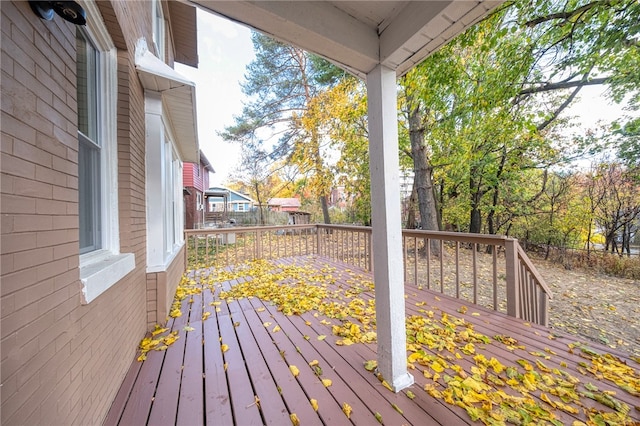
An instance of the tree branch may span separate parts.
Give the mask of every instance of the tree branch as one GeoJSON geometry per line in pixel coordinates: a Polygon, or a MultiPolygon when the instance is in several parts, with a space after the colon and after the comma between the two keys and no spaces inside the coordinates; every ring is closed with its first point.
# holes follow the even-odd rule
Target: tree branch
{"type": "Polygon", "coordinates": [[[524,89],[520,91],[519,95],[524,95],[538,93],[562,89],[577,87],[581,87],[590,85],[594,85],[605,84],[612,79],[609,77],[602,77],[600,78],[586,79],[584,78],[580,80],[576,81],[566,81],[551,83],[547,83],[541,86],[529,88],[524,89]]]}
{"type": "Polygon", "coordinates": [[[525,25],[529,27],[533,27],[539,24],[557,19],[568,20],[574,16],[581,14],[595,7],[602,5],[607,5],[612,3],[608,0],[602,1],[596,1],[587,4],[572,11],[566,12],[562,12],[554,13],[549,15],[536,18],[525,23],[525,25]]]}

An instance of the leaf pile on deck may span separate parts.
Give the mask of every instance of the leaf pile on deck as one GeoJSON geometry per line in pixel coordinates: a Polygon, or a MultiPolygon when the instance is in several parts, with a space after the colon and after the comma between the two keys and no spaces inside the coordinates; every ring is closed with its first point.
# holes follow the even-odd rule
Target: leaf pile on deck
{"type": "MultiPolygon", "coordinates": [[[[487,425],[514,424],[561,424],[556,413],[560,411],[577,414],[583,411],[589,425],[630,425],[635,423],[628,414],[632,408],[616,398],[614,391],[602,390],[590,383],[584,383],[563,369],[567,367],[566,362],[552,359],[557,354],[547,347],[544,352],[528,352],[539,358],[533,364],[524,359],[505,361],[485,356],[491,345],[502,345],[511,352],[527,350],[515,338],[504,335],[486,336],[475,331],[472,323],[439,310],[437,305],[426,311],[426,301],[415,303],[420,314],[407,317],[407,345],[409,367],[419,371],[426,381],[423,388],[429,395],[464,409],[473,421],[480,421],[487,425]],[[603,409],[597,408],[590,400],[600,403],[603,409]]],[[[375,342],[375,301],[370,296],[374,289],[373,283],[363,275],[347,270],[349,289],[336,284],[336,270],[328,265],[320,269],[310,264],[281,265],[257,259],[238,266],[232,270],[201,271],[197,281],[185,274],[178,289],[170,315],[174,317],[181,316],[181,301],[207,287],[218,297],[211,303],[218,310],[222,300],[230,301],[254,297],[273,303],[284,315],[300,315],[313,310],[316,317],[321,315],[338,321],[339,325],[323,319],[319,322],[331,327],[332,333],[341,338],[334,342],[339,345],[375,342]],[[228,291],[216,292],[221,283],[236,281],[228,291]],[[370,292],[366,299],[357,297],[365,291],[370,292]]],[[[624,392],[640,398],[640,373],[611,354],[600,354],[579,343],[569,345],[569,352],[577,351],[586,360],[575,367],[584,376],[607,382],[624,392]]],[[[141,361],[149,350],[164,350],[178,338],[176,330],[163,336],[168,330],[157,325],[155,332],[141,342],[141,361]]],[[[364,366],[368,371],[376,371],[376,361],[367,361],[364,366]]],[[[345,403],[342,409],[348,418],[351,414],[351,407],[345,403]]],[[[297,366],[289,366],[294,377],[300,372],[297,366]]],[[[466,315],[468,308],[463,305],[457,312],[466,315]]],[[[299,422],[295,414],[290,414],[293,425],[299,422]]],[[[411,400],[417,396],[408,390],[406,394],[411,400]]],[[[331,386],[330,379],[323,379],[325,386],[331,386]]],[[[312,361],[310,368],[320,369],[312,361]]],[[[392,388],[379,376],[383,385],[392,388]]],[[[281,329],[277,325],[271,331],[276,332],[281,329]]],[[[324,340],[325,336],[319,335],[317,340],[324,340]]],[[[576,421],[573,426],[586,424],[576,421]]],[[[481,316],[476,311],[471,316],[481,316]]]]}
{"type": "MultiPolygon", "coordinates": [[[[533,424],[546,423],[562,425],[555,413],[558,409],[575,415],[583,410],[590,425],[629,425],[634,423],[628,415],[630,407],[614,397],[615,392],[600,390],[591,383],[584,383],[559,367],[567,367],[563,362],[549,361],[555,353],[548,348],[543,352],[530,352],[541,359],[532,364],[523,358],[507,364],[493,357],[488,359],[484,354],[475,352],[498,342],[506,346],[509,351],[526,350],[514,338],[497,334],[493,339],[475,332],[470,322],[442,313],[438,319],[434,312],[421,310],[424,316],[410,316],[407,321],[408,349],[411,353],[408,358],[411,368],[417,368],[416,363],[427,380],[424,390],[434,397],[464,408],[472,420],[490,424],[533,424]],[[600,410],[584,404],[586,398],[596,401],[613,410],[600,410]],[[542,359],[555,366],[546,366],[542,359]]],[[[584,356],[592,362],[577,367],[582,374],[601,380],[606,379],[615,384],[622,390],[640,397],[640,376],[636,370],[609,354],[601,355],[579,345],[570,345],[570,350],[580,346],[584,356]]]]}

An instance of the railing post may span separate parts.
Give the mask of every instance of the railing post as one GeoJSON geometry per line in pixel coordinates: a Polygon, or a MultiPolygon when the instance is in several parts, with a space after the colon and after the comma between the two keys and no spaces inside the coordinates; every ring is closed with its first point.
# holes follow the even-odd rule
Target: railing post
{"type": "Polygon", "coordinates": [[[262,259],[262,246],[261,241],[262,231],[257,229],[256,234],[256,259],[262,259]]]}
{"type": "Polygon", "coordinates": [[[321,232],[321,228],[316,225],[316,253],[318,256],[321,255],[321,238],[320,234],[321,232]]]}
{"type": "Polygon", "coordinates": [[[517,240],[512,238],[505,239],[505,255],[506,279],[507,314],[513,317],[519,318],[520,313],[519,284],[519,273],[517,247],[517,240]]]}

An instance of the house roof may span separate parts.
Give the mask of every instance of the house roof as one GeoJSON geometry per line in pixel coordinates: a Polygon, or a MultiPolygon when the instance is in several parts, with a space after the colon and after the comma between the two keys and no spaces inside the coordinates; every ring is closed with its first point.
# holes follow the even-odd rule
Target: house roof
{"type": "Polygon", "coordinates": [[[200,151],[200,161],[205,167],[205,169],[207,169],[214,173],[215,173],[215,171],[207,158],[204,153],[205,152],[200,151]]]}
{"type": "Polygon", "coordinates": [[[273,37],[324,57],[358,76],[363,78],[379,64],[396,70],[397,75],[401,75],[501,4],[503,0],[492,1],[488,0],[462,1],[448,0],[440,1],[245,1],[189,0],[205,9],[254,28],[273,37]]]}
{"type": "Polygon", "coordinates": [[[268,200],[268,205],[270,206],[293,207],[300,207],[301,205],[300,200],[297,198],[272,198],[268,200]]]}
{"type": "Polygon", "coordinates": [[[240,201],[244,201],[254,203],[254,201],[247,195],[238,192],[234,190],[223,187],[212,187],[205,191],[205,195],[209,197],[218,197],[222,198],[225,195],[229,197],[229,202],[240,201]]]}

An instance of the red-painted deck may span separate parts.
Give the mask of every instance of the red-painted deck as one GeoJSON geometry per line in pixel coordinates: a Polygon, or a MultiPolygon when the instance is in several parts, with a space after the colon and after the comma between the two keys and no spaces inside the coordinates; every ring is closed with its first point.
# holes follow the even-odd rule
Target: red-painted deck
{"type": "MultiPolygon", "coordinates": [[[[417,383],[398,394],[392,393],[370,372],[363,367],[364,362],[376,358],[376,344],[359,343],[348,346],[338,346],[325,317],[311,311],[301,315],[284,316],[274,305],[256,298],[227,301],[218,299],[218,294],[207,290],[182,303],[183,316],[170,320],[168,327],[179,332],[180,338],[165,351],[150,351],[146,362],[133,362],[104,424],[139,425],[196,425],[200,424],[235,425],[265,424],[282,425],[291,424],[290,414],[295,413],[301,425],[378,424],[378,415],[385,425],[475,424],[464,409],[432,396],[424,390],[425,385],[434,382],[423,374],[423,370],[434,373],[429,367],[416,363],[412,372],[417,383]],[[315,359],[322,370],[320,378],[309,364],[315,359]],[[345,403],[352,407],[349,419],[342,410],[345,403]],[[296,366],[301,373],[294,378],[290,365],[296,366]],[[331,379],[332,385],[326,388],[320,379],[331,379]],[[318,410],[314,411],[309,399],[317,400],[318,410]],[[211,312],[210,317],[203,321],[203,312],[211,312]],[[229,345],[226,352],[221,352],[221,344],[229,345]],[[412,400],[407,395],[407,390],[416,395],[412,400]],[[219,300],[218,310],[211,304],[219,300]],[[318,340],[318,335],[326,335],[326,339],[318,340]]],[[[443,313],[472,322],[474,331],[491,338],[488,344],[475,343],[475,353],[525,371],[516,361],[525,359],[541,374],[539,367],[567,371],[581,385],[595,384],[600,391],[615,392],[615,398],[629,406],[628,424],[640,423],[639,399],[607,380],[597,378],[577,364],[590,361],[580,356],[580,350],[569,351],[567,345],[576,341],[575,337],[553,333],[548,329],[425,290],[407,286],[407,315],[423,315],[431,310],[438,319],[443,313]],[[513,337],[526,349],[511,349],[492,338],[497,335],[513,337]]],[[[592,399],[581,398],[577,414],[571,414],[540,401],[540,389],[530,393],[536,404],[551,412],[561,423],[570,424],[575,420],[587,421],[586,410],[615,411],[592,399]]],[[[348,265],[331,262],[336,280],[334,288],[348,289],[354,282],[354,271],[370,279],[371,275],[348,265]]],[[[469,353],[457,359],[448,350],[434,351],[425,348],[425,353],[443,357],[460,366],[470,376],[476,364],[469,353]]],[[[620,353],[614,353],[634,369],[632,373],[640,384],[639,364],[620,353]]],[[[445,390],[444,376],[457,374],[448,368],[442,374],[436,389],[445,390]]],[[[327,265],[328,260],[316,258],[310,261],[320,269],[327,265]]],[[[590,342],[588,347],[598,352],[612,352],[604,347],[590,342]]],[[[364,300],[372,298],[370,290],[356,296],[364,300]]],[[[507,386],[502,388],[506,393],[523,396],[507,386]]],[[[229,288],[234,282],[226,282],[217,287],[229,288]]],[[[500,376],[506,380],[504,371],[500,376]]]]}

